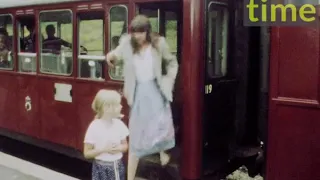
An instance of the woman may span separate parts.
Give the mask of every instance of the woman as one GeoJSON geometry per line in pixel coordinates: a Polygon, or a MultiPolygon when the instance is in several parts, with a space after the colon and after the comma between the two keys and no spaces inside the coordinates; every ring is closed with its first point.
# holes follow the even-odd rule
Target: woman
{"type": "Polygon", "coordinates": [[[114,67],[115,60],[124,60],[124,88],[123,92],[128,104],[131,108],[129,120],[130,139],[129,146],[128,180],[134,179],[139,159],[144,156],[155,153],[160,153],[160,160],[162,165],[166,165],[170,161],[170,156],[163,152],[174,147],[175,145],[174,131],[170,105],[172,101],[172,92],[178,69],[178,64],[175,56],[169,52],[169,48],[166,42],[165,38],[151,32],[151,25],[148,18],[143,15],[138,15],[132,21],[130,26],[131,30],[131,34],[122,35],[118,46],[112,51],[108,53],[106,59],[109,66],[114,67]]]}

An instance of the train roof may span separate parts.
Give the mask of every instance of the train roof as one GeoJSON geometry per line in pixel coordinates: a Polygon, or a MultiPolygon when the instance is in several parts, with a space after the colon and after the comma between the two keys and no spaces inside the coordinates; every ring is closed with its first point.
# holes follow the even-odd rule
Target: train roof
{"type": "Polygon", "coordinates": [[[70,2],[85,1],[83,0],[1,0],[1,2],[0,9],[16,7],[30,6],[35,5],[55,4],[59,3],[70,2]]]}

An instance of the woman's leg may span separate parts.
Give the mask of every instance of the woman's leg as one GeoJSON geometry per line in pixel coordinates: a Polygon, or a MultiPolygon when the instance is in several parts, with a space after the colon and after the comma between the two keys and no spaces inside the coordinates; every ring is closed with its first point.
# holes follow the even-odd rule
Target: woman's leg
{"type": "Polygon", "coordinates": [[[134,180],[136,173],[137,167],[139,162],[139,158],[137,157],[132,153],[131,154],[129,150],[128,163],[128,167],[127,180],[134,180]]]}
{"type": "Polygon", "coordinates": [[[160,152],[160,157],[161,165],[164,166],[168,164],[170,160],[170,155],[163,151],[160,152]]]}

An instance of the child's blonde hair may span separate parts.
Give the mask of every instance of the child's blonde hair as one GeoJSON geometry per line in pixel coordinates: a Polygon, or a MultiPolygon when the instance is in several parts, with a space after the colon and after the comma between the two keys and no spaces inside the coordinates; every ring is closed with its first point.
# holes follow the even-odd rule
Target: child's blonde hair
{"type": "MultiPolygon", "coordinates": [[[[95,118],[101,118],[104,112],[104,107],[106,106],[110,106],[110,111],[111,109],[111,108],[120,104],[121,102],[121,95],[116,91],[112,90],[108,90],[102,89],[104,90],[99,90],[94,99],[92,103],[92,108],[93,110],[96,114],[95,118]]],[[[113,113],[112,111],[111,113],[113,113]]]]}

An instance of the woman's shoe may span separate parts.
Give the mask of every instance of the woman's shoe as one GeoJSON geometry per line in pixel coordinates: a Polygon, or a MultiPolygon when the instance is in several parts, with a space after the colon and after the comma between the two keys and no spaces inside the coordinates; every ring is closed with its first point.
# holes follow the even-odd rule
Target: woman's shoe
{"type": "Polygon", "coordinates": [[[171,157],[169,154],[162,152],[164,153],[160,153],[160,161],[162,166],[166,166],[170,161],[171,157]]]}

